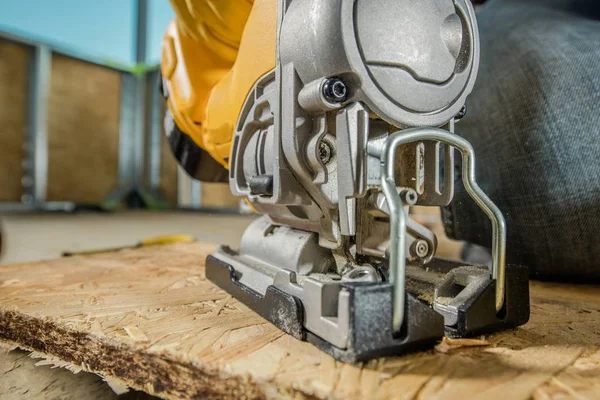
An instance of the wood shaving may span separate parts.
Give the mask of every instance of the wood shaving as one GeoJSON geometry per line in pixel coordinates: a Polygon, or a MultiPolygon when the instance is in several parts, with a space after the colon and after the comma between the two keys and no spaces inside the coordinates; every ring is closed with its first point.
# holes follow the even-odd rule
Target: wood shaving
{"type": "Polygon", "coordinates": [[[441,343],[436,346],[435,350],[440,353],[446,354],[458,349],[472,347],[479,347],[488,346],[491,344],[482,337],[481,339],[455,339],[444,337],[441,343]]]}

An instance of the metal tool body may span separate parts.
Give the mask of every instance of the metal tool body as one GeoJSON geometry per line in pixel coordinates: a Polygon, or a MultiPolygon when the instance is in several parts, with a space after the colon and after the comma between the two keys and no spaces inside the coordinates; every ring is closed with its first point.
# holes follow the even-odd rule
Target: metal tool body
{"type": "Polygon", "coordinates": [[[460,114],[475,82],[479,60],[479,43],[474,10],[468,0],[279,0],[276,68],[258,80],[248,95],[236,125],[229,162],[229,182],[233,194],[247,197],[257,211],[266,214],[248,227],[237,251],[222,247],[207,260],[207,277],[288,333],[311,342],[340,359],[353,362],[427,346],[446,335],[462,336],[524,324],[529,314],[526,268],[505,265],[506,227],[501,213],[475,183],[475,156],[469,143],[453,133],[456,114],[460,114]],[[465,265],[435,258],[437,239],[433,233],[409,217],[405,205],[446,206],[452,201],[455,181],[454,150],[462,153],[462,182],[473,199],[489,217],[493,227],[493,264],[491,268],[465,265]]]}

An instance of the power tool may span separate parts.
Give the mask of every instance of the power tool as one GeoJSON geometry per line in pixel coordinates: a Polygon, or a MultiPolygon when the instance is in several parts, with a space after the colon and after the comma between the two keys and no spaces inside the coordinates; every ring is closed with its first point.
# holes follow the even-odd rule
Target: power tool
{"type": "Polygon", "coordinates": [[[474,150],[468,142],[454,132],[456,123],[466,113],[465,101],[474,86],[479,66],[480,47],[475,13],[470,0],[313,0],[197,1],[171,0],[177,16],[165,35],[161,65],[163,90],[168,106],[165,124],[170,145],[181,165],[192,176],[203,181],[228,182],[234,195],[243,197],[262,215],[246,229],[238,250],[222,246],[206,260],[206,277],[288,334],[311,343],[338,359],[347,362],[361,362],[431,346],[444,336],[463,337],[523,325],[529,318],[527,268],[505,264],[506,225],[502,214],[476,183],[474,150]],[[407,206],[443,207],[452,202],[455,184],[462,184],[493,225],[491,268],[436,258],[437,236],[409,216],[407,206]]]}

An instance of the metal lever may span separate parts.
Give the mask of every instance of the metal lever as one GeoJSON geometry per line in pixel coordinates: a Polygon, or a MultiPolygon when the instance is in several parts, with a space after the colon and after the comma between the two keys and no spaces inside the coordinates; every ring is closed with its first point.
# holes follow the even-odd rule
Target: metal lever
{"type": "Polygon", "coordinates": [[[439,128],[413,128],[392,133],[386,141],[381,156],[381,184],[390,212],[390,241],[389,260],[391,279],[393,283],[393,313],[392,322],[394,331],[400,331],[404,320],[406,268],[405,246],[407,222],[408,217],[403,207],[403,203],[397,192],[394,171],[396,151],[399,146],[413,142],[430,140],[442,142],[459,150],[462,156],[463,183],[469,195],[485,213],[492,223],[492,278],[496,280],[496,291],[495,300],[496,310],[500,311],[504,305],[505,287],[505,276],[506,228],[504,218],[500,211],[475,182],[475,160],[473,148],[470,143],[461,137],[439,128]]]}

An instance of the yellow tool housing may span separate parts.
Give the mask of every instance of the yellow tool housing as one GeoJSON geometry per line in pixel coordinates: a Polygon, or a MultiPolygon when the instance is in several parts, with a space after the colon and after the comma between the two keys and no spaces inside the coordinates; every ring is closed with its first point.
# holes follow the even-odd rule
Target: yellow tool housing
{"type": "Polygon", "coordinates": [[[193,140],[195,144],[207,152],[225,168],[229,168],[229,158],[234,128],[247,95],[256,81],[275,67],[276,57],[277,0],[199,0],[195,1],[171,0],[177,18],[170,24],[164,38],[161,60],[161,70],[168,95],[167,105],[178,127],[193,140]]]}

